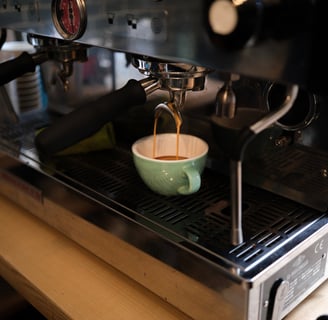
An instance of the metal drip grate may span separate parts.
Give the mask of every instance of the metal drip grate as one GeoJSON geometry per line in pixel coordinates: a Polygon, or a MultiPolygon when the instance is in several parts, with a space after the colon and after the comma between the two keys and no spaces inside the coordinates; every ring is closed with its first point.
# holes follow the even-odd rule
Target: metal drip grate
{"type": "MultiPolygon", "coordinates": [[[[246,270],[262,261],[316,222],[325,215],[317,211],[282,197],[248,185],[243,186],[243,219],[244,243],[235,247],[230,243],[230,224],[229,183],[227,178],[206,168],[203,175],[201,188],[198,192],[191,196],[164,197],[156,194],[151,191],[143,184],[134,167],[130,151],[126,148],[115,147],[114,149],[82,155],[75,155],[55,158],[50,168],[55,168],[55,177],[105,204],[120,207],[123,215],[127,212],[135,219],[151,221],[154,225],[162,228],[156,228],[156,232],[166,231],[165,236],[173,235],[175,240],[192,250],[221,258],[246,270]]],[[[33,152],[33,138],[35,128],[45,125],[43,120],[39,124],[34,121],[29,133],[26,126],[22,127],[13,134],[9,134],[5,127],[0,127],[0,137],[14,147],[20,146],[22,151],[30,147],[33,152]]],[[[293,161],[288,158],[284,161],[282,167],[296,160],[293,156],[293,161]]],[[[312,168],[309,162],[308,168],[312,168]]]]}
{"type": "Polygon", "coordinates": [[[57,160],[56,166],[59,171],[73,181],[85,186],[105,199],[109,199],[119,203],[128,208],[138,215],[146,218],[178,235],[189,247],[193,244],[199,249],[204,249],[222,257],[245,269],[259,262],[270,255],[292,238],[309,227],[323,215],[319,212],[305,207],[292,201],[280,197],[259,189],[244,185],[243,223],[245,242],[236,247],[232,246],[230,240],[230,220],[229,185],[227,178],[208,170],[204,171],[201,190],[191,197],[166,197],[155,194],[146,187],[140,179],[134,168],[131,155],[127,150],[117,148],[94,155],[82,155],[62,158],[57,160]]]}

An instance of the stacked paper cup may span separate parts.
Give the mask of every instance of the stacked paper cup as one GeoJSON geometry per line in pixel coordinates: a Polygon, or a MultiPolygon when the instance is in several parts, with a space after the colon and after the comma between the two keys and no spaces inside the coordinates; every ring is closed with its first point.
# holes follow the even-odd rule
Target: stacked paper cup
{"type": "Polygon", "coordinates": [[[18,102],[19,109],[20,113],[32,110],[41,108],[42,106],[41,87],[41,83],[39,66],[37,66],[36,71],[31,73],[28,73],[16,79],[16,87],[18,102]]]}
{"type": "MultiPolygon", "coordinates": [[[[35,72],[27,73],[16,79],[12,81],[6,85],[8,93],[12,103],[13,107],[17,114],[23,113],[29,111],[42,108],[43,103],[42,94],[42,90],[41,75],[39,66],[37,66],[35,72]]],[[[7,42],[1,50],[5,51],[8,58],[14,58],[21,54],[24,51],[31,53],[34,52],[34,47],[25,42],[21,41],[14,41],[10,42],[7,42]]]]}

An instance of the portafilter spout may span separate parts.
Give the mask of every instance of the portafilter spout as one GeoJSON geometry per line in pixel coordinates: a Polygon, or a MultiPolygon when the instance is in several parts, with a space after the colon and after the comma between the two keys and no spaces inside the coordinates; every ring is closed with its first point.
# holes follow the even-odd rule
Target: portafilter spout
{"type": "Polygon", "coordinates": [[[36,49],[34,53],[23,52],[17,57],[4,62],[0,64],[0,86],[5,84],[29,72],[34,72],[37,66],[47,61],[51,60],[59,62],[61,66],[60,70],[58,70],[57,75],[63,84],[65,90],[68,90],[69,86],[68,78],[72,75],[73,69],[73,63],[76,61],[83,62],[87,61],[87,50],[88,46],[82,44],[74,43],[64,40],[60,40],[28,34],[27,38],[28,42],[36,49]]]}
{"type": "MultiPolygon", "coordinates": [[[[220,134],[224,135],[225,133],[235,141],[229,140],[228,154],[227,154],[230,159],[230,183],[231,193],[230,197],[231,201],[231,241],[233,245],[237,245],[243,242],[242,217],[242,163],[245,150],[250,141],[258,134],[272,125],[282,117],[290,110],[294,103],[298,93],[298,86],[294,85],[287,85],[286,96],[280,107],[266,114],[253,123],[242,128],[239,128],[231,134],[234,120],[225,127],[220,127],[220,134]]],[[[222,123],[215,114],[211,119],[214,125],[218,126],[222,123]]]]}
{"type": "Polygon", "coordinates": [[[160,89],[168,91],[170,96],[170,101],[158,104],[155,108],[155,120],[159,118],[163,111],[168,112],[173,118],[176,124],[177,130],[181,127],[182,121],[181,111],[184,106],[186,94],[187,91],[199,91],[204,89],[206,76],[211,70],[207,68],[184,63],[165,61],[160,61],[147,57],[133,56],[131,62],[142,74],[158,79],[160,89]]]}
{"type": "Polygon", "coordinates": [[[160,84],[160,89],[168,91],[170,94],[177,91],[200,91],[204,89],[205,85],[205,80],[208,73],[212,72],[212,70],[205,67],[182,63],[166,61],[162,61],[147,57],[133,56],[131,61],[133,66],[146,76],[150,76],[159,80],[160,84]]]}
{"type": "Polygon", "coordinates": [[[170,96],[171,96],[170,102],[166,102],[158,104],[155,108],[155,120],[159,118],[161,115],[163,111],[165,111],[169,113],[172,117],[175,122],[177,130],[181,127],[183,120],[182,121],[182,116],[180,111],[183,107],[185,99],[185,93],[187,93],[183,90],[179,90],[179,91],[170,92],[170,96]]]}
{"type": "Polygon", "coordinates": [[[54,75],[53,80],[55,82],[57,78],[59,79],[62,84],[65,91],[68,91],[70,86],[69,79],[73,72],[73,68],[74,62],[85,62],[88,60],[87,53],[88,46],[84,44],[77,43],[65,40],[57,40],[59,39],[31,35],[29,33],[27,39],[29,43],[35,47],[38,52],[46,52],[49,60],[58,62],[58,69],[54,75]]]}

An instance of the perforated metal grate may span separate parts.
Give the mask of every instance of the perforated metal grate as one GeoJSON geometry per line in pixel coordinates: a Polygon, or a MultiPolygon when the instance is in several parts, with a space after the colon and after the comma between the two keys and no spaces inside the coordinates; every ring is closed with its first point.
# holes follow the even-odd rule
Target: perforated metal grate
{"type": "Polygon", "coordinates": [[[117,148],[94,155],[70,156],[59,160],[56,165],[60,172],[82,185],[87,185],[90,189],[106,198],[120,203],[134,212],[147,218],[161,225],[184,238],[188,243],[192,242],[203,248],[221,256],[246,269],[250,265],[258,262],[279,248],[297,234],[310,226],[323,215],[319,212],[305,207],[294,202],[252,187],[244,186],[243,223],[245,242],[236,247],[231,246],[230,235],[229,185],[226,177],[216,174],[208,170],[204,171],[201,190],[191,197],[166,197],[157,195],[148,189],[139,178],[134,168],[131,155],[127,150],[117,148]]]}

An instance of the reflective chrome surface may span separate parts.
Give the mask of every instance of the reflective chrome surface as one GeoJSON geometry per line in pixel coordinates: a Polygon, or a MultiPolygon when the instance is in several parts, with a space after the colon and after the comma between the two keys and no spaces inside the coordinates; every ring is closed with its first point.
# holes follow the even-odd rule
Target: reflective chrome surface
{"type": "MultiPolygon", "coordinates": [[[[244,50],[229,49],[229,37],[219,37],[211,31],[209,16],[211,1],[195,0],[189,1],[187,7],[184,0],[178,0],[173,3],[168,1],[131,0],[127,1],[111,0],[101,1],[86,2],[87,25],[86,30],[77,41],[89,45],[105,47],[115,50],[176,62],[182,62],[214,69],[267,79],[276,80],[280,79],[313,86],[324,86],[322,72],[312,72],[312,70],[323,70],[325,59],[320,49],[320,44],[325,37],[323,1],[291,1],[289,6],[283,1],[245,1],[238,7],[240,18],[250,22],[245,24],[244,30],[257,21],[263,35],[256,32],[257,28],[248,30],[250,37],[261,38],[256,45],[249,46],[244,50]],[[266,14],[269,19],[274,18],[281,22],[279,26],[261,21],[261,14],[266,14]],[[283,19],[273,16],[280,13],[284,13],[283,19]]],[[[51,3],[46,0],[31,1],[25,0],[20,1],[18,6],[14,1],[5,0],[0,7],[0,27],[7,27],[24,32],[63,39],[56,29],[52,17],[51,3]]],[[[239,28],[236,35],[232,35],[232,42],[238,46],[244,43],[244,35],[239,33],[239,28]]]]}
{"type": "MultiPolygon", "coordinates": [[[[323,1],[244,1],[238,4],[200,0],[184,1],[117,0],[77,1],[83,5],[83,28],[73,35],[75,42],[67,41],[54,22],[52,2],[44,0],[8,1],[0,4],[0,27],[12,29],[23,36],[44,41],[30,41],[41,51],[51,43],[50,58],[64,63],[64,75],[70,75],[73,59],[74,63],[72,82],[78,84],[76,91],[68,91],[69,97],[57,93],[51,94],[51,86],[44,86],[49,98],[48,105],[43,109],[14,114],[5,91],[1,90],[0,135],[0,191],[23,206],[33,203],[34,214],[89,250],[197,320],[217,318],[251,320],[281,319],[327,278],[328,143],[326,137],[327,109],[327,62],[320,49],[324,36],[323,1]],[[152,133],[156,106],[166,106],[167,95],[170,103],[174,102],[183,120],[182,131],[201,136],[210,144],[209,158],[200,191],[191,197],[163,197],[150,192],[140,180],[133,166],[129,147],[138,137],[152,133]],[[142,78],[140,82],[148,97],[146,105],[130,107],[114,120],[116,144],[96,153],[73,153],[46,159],[35,149],[35,133],[64,116],[60,109],[69,99],[78,104],[87,92],[97,95],[107,80],[106,90],[116,89],[137,73],[142,78]],[[239,75],[231,85],[235,94],[236,119],[247,118],[254,136],[245,149],[244,162],[231,160],[231,150],[238,147],[233,134],[216,137],[211,117],[215,110],[215,100],[225,72],[239,75]],[[294,126],[283,127],[283,114],[268,105],[268,91],[279,84],[291,88],[291,96],[295,96],[296,85],[307,93],[298,102],[297,110],[303,110],[303,98],[313,97],[314,107],[294,126]],[[101,85],[88,87],[95,74],[102,78],[101,85]],[[131,258],[139,263],[138,268],[130,267],[125,261],[131,258]],[[228,26],[220,24],[214,17],[227,17],[228,26]],[[173,281],[160,281],[166,272],[173,281]],[[249,110],[257,116],[248,118],[249,110]],[[122,243],[130,250],[120,250],[122,243]],[[277,116],[270,119],[268,110],[277,116]],[[229,164],[235,167],[229,175],[229,164]],[[97,69],[96,62],[104,66],[97,69]],[[94,47],[101,51],[92,53],[94,47]],[[276,304],[280,297],[284,302],[276,304]]],[[[164,114],[158,130],[173,130],[164,114]]]]}

